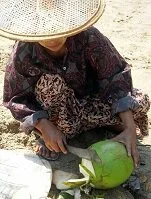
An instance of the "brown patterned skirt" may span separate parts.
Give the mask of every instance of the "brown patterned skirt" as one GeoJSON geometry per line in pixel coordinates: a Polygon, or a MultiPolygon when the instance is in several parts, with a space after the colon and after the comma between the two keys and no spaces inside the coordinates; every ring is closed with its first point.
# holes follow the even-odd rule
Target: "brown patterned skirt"
{"type": "MultiPolygon", "coordinates": [[[[40,102],[44,109],[50,113],[50,119],[58,128],[62,132],[68,136],[66,137],[72,137],[76,134],[98,127],[116,125],[122,124],[120,118],[117,116],[112,116],[111,111],[111,107],[109,104],[105,104],[101,103],[99,98],[95,97],[95,98],[86,97],[86,98],[80,101],[75,97],[74,91],[67,86],[64,80],[58,75],[52,75],[46,74],[41,76],[37,83],[35,90],[36,98],[38,102],[40,102]]],[[[149,97],[145,94],[144,94],[139,90],[135,89],[135,99],[139,102],[139,106],[137,110],[133,112],[133,116],[136,124],[140,130],[143,135],[148,135],[148,121],[147,112],[150,106],[149,97]]]]}

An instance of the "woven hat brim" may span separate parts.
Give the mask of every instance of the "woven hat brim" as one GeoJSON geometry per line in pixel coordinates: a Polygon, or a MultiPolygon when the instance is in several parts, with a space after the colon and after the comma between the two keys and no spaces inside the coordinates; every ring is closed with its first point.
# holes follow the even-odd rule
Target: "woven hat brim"
{"type": "MultiPolygon", "coordinates": [[[[62,37],[68,37],[77,34],[82,31],[93,25],[102,15],[104,11],[105,5],[104,0],[95,0],[98,2],[98,6],[96,10],[90,16],[87,20],[82,23],[76,24],[76,26],[72,25],[74,26],[69,28],[68,27],[63,30],[61,29],[58,31],[50,31],[41,34],[41,32],[36,34],[29,33],[28,31],[24,30],[24,33],[20,32],[18,34],[17,30],[16,32],[9,27],[9,28],[2,26],[1,21],[0,24],[0,35],[14,40],[31,41],[37,41],[41,40],[54,39],[62,37]]],[[[2,16],[0,13],[0,21],[2,16]]],[[[6,17],[7,19],[7,14],[6,17]]]]}

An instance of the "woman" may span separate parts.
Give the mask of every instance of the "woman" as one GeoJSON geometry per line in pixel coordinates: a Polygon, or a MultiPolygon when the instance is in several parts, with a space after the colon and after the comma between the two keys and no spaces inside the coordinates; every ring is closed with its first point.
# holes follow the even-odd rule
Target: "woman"
{"type": "MultiPolygon", "coordinates": [[[[41,135],[45,144],[38,143],[36,153],[46,158],[56,159],[58,151],[67,154],[66,143],[66,138],[71,138],[80,132],[103,126],[109,126],[120,131],[120,134],[113,139],[115,140],[124,143],[128,151],[128,155],[132,155],[137,167],[139,157],[136,145],[136,127],[140,129],[142,135],[148,135],[147,124],[147,113],[150,103],[147,95],[143,95],[139,90],[133,89],[130,71],[130,67],[107,38],[96,29],[94,27],[90,27],[91,23],[77,32],[62,34],[62,38],[58,33],[49,38],[35,37],[36,42],[26,42],[20,41],[15,43],[9,62],[7,65],[4,86],[4,105],[9,108],[15,118],[21,122],[21,129],[28,134],[33,130],[37,130],[41,135]]],[[[16,37],[14,33],[10,32],[9,37],[16,37]]],[[[29,40],[30,35],[27,36],[25,40],[29,40]]],[[[24,38],[18,35],[19,39],[24,38]]]]}

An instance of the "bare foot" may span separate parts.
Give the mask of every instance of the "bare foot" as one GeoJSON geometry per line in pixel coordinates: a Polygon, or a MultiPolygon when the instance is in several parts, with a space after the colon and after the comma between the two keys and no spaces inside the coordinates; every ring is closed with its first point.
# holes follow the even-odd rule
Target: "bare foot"
{"type": "Polygon", "coordinates": [[[36,146],[34,150],[35,150],[36,154],[42,157],[47,160],[57,160],[59,156],[59,154],[53,151],[51,151],[46,147],[44,142],[42,138],[39,138],[37,142],[36,146]]]}
{"type": "Polygon", "coordinates": [[[144,136],[143,135],[138,127],[136,127],[136,133],[137,139],[143,139],[144,136]]]}

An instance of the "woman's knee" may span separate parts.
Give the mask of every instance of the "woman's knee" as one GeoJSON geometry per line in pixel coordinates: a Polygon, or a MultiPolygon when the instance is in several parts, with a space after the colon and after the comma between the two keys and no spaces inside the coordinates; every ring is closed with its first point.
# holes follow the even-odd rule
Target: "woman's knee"
{"type": "Polygon", "coordinates": [[[132,92],[133,97],[135,98],[138,103],[138,105],[137,109],[133,112],[137,113],[141,113],[146,114],[150,108],[150,100],[148,94],[147,94],[140,89],[138,89],[134,88],[132,92]]]}
{"type": "Polygon", "coordinates": [[[59,100],[64,93],[65,87],[66,87],[65,82],[59,75],[53,75],[45,74],[40,77],[40,78],[37,82],[35,89],[35,91],[36,99],[43,104],[45,105],[43,106],[49,106],[50,104],[55,102],[56,104],[56,100],[59,100]]]}
{"type": "Polygon", "coordinates": [[[142,92],[140,96],[136,96],[138,97],[136,98],[139,104],[138,109],[135,111],[146,114],[149,110],[150,108],[150,100],[148,95],[143,93],[142,92]]]}

